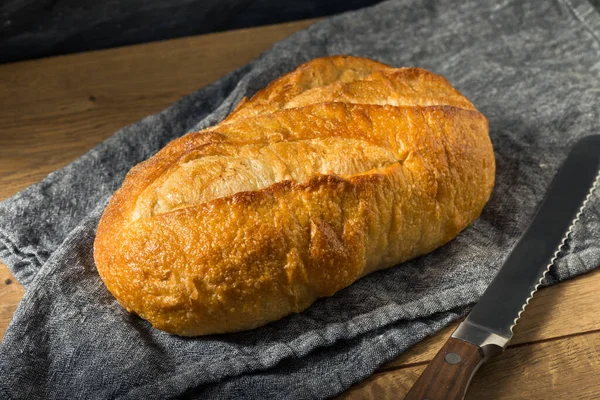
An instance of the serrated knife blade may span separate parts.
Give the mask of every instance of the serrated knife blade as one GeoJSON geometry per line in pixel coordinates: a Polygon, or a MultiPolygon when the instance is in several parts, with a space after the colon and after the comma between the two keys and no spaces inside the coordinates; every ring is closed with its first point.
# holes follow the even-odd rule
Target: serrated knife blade
{"type": "Polygon", "coordinates": [[[600,181],[600,134],[583,138],[574,145],[560,168],[528,228],[518,241],[493,280],[466,319],[461,323],[415,383],[405,398],[411,400],[462,399],[473,375],[482,363],[490,357],[502,352],[512,338],[513,328],[546,274],[552,266],[600,181]]]}

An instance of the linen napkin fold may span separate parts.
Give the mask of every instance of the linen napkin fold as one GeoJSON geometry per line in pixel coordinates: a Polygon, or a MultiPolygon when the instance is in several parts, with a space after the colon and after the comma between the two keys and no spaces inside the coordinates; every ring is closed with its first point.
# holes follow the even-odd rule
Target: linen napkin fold
{"type": "MultiPolygon", "coordinates": [[[[0,345],[0,398],[224,398],[286,398],[315,399],[333,396],[370,375],[377,367],[464,314],[481,295],[528,223],[570,147],[581,137],[599,132],[600,112],[600,13],[586,0],[564,0],[552,2],[490,1],[387,1],[377,6],[329,18],[280,42],[255,61],[187,97],[162,112],[127,127],[69,165],[0,204],[0,256],[27,290],[0,345]],[[119,187],[128,169],[147,158],[171,140],[187,132],[212,125],[226,116],[243,96],[251,95],[280,75],[313,58],[333,54],[351,54],[372,58],[394,66],[421,66],[446,77],[488,117],[497,163],[496,187],[480,218],[450,243],[428,255],[366,277],[329,298],[319,300],[307,310],[249,332],[183,339],[154,329],[145,321],[126,312],[107,291],[97,273],[91,255],[96,225],[111,193],[119,187]]],[[[551,283],[570,278],[600,265],[600,199],[597,192],[588,204],[566,248],[547,280],[551,283]]]]}

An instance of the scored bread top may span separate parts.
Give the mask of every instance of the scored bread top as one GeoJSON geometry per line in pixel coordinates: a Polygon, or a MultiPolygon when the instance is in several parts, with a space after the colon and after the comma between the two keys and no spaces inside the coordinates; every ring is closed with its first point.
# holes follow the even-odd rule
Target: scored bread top
{"type": "Polygon", "coordinates": [[[159,328],[187,336],[252,328],[307,307],[318,297],[332,294],[365,274],[428,252],[448,241],[478,216],[493,187],[495,165],[485,117],[442,77],[417,67],[396,69],[374,61],[356,57],[338,56],[313,60],[268,85],[250,100],[244,99],[221,124],[176,139],[150,159],[131,170],[120,190],[115,193],[99,224],[95,247],[97,269],[111,292],[129,310],[137,313],[159,328]]]}
{"type": "Polygon", "coordinates": [[[248,102],[244,101],[223,123],[205,130],[225,135],[224,139],[200,146],[193,151],[184,155],[141,193],[133,217],[154,215],[232,195],[239,192],[259,190],[285,180],[303,182],[314,174],[330,174],[349,177],[403,161],[407,155],[401,132],[390,135],[389,123],[392,118],[407,118],[398,107],[431,106],[448,106],[474,111],[472,104],[441,77],[422,69],[414,68],[394,69],[370,60],[340,57],[316,60],[275,81],[248,102]]]}

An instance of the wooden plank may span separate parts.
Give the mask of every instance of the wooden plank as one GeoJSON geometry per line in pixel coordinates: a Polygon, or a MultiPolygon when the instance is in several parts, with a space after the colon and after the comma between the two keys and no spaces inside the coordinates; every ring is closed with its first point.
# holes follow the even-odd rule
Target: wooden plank
{"type": "MultiPolygon", "coordinates": [[[[560,337],[580,333],[600,330],[600,316],[594,310],[598,310],[598,293],[600,293],[600,269],[548,288],[541,289],[533,298],[515,328],[515,334],[510,344],[512,346],[560,337]]],[[[382,369],[390,369],[430,361],[458,324],[454,324],[438,334],[418,344],[391,362],[385,365],[382,369]]]]}
{"type": "MultiPolygon", "coordinates": [[[[600,392],[600,331],[559,339],[512,347],[508,349],[501,355],[491,360],[476,373],[467,392],[466,400],[484,399],[488,400],[557,399],[598,399],[600,392]]],[[[410,366],[377,373],[361,383],[356,385],[336,399],[342,400],[377,399],[400,399],[405,395],[424,369],[426,365],[410,366]]]]}
{"type": "Polygon", "coordinates": [[[0,124],[2,131],[0,138],[0,200],[5,198],[38,181],[52,171],[65,165],[122,127],[160,110],[199,88],[207,85],[229,72],[244,65],[265,51],[275,42],[317,21],[307,20],[275,25],[178,39],[167,41],[10,64],[0,65],[0,124]]]}
{"type": "Polygon", "coordinates": [[[24,294],[24,289],[16,280],[5,265],[0,263],[0,340],[4,335],[14,312],[20,300],[24,294]]]}

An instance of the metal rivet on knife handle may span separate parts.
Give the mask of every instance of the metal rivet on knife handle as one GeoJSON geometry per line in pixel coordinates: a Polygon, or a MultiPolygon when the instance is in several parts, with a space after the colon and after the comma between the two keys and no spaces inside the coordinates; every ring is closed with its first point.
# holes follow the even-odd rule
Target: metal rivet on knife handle
{"type": "Polygon", "coordinates": [[[450,364],[458,364],[461,360],[461,358],[459,354],[455,353],[447,353],[445,357],[445,361],[450,364]]]}

